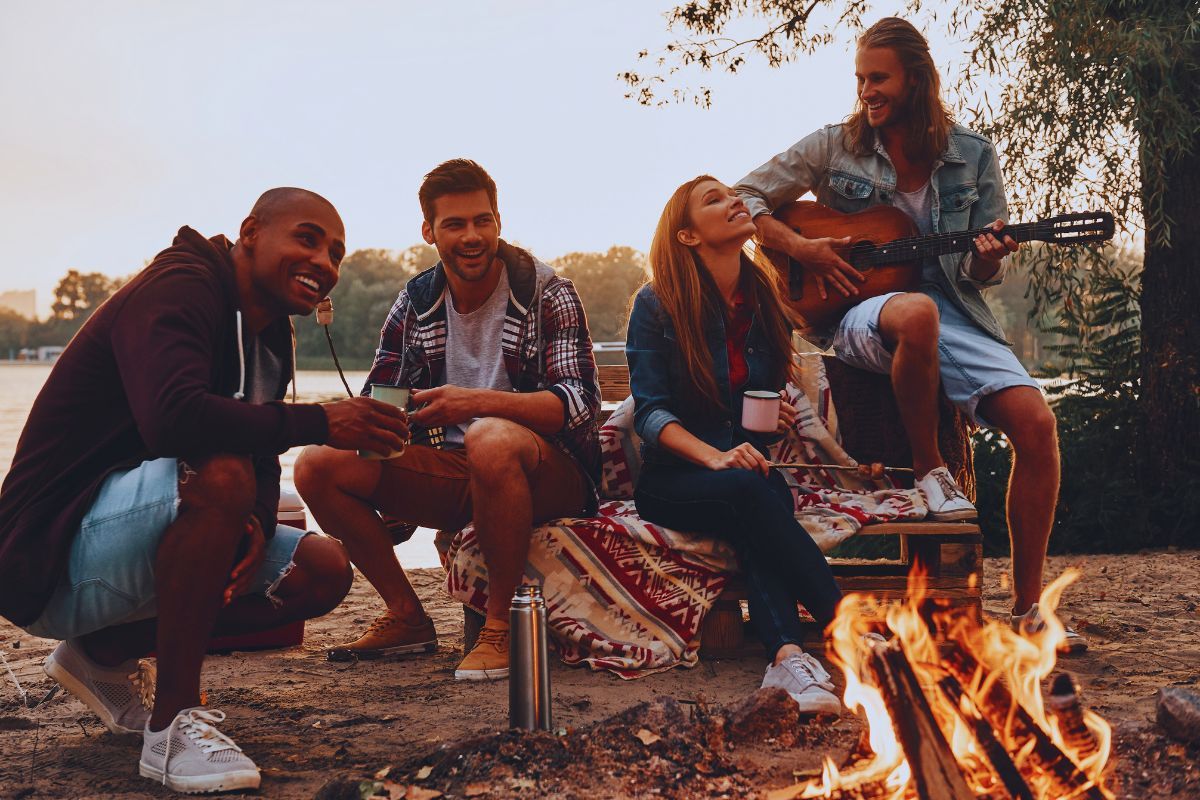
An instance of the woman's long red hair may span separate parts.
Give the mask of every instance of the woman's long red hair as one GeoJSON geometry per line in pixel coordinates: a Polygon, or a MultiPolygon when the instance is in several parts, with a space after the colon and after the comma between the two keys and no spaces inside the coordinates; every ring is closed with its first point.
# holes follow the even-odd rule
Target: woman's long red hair
{"type": "MultiPolygon", "coordinates": [[[[712,176],[701,175],[682,185],[674,192],[663,210],[650,247],[649,262],[652,287],[663,309],[673,323],[678,345],[697,398],[697,408],[711,412],[726,407],[726,399],[719,397],[708,346],[704,334],[704,320],[716,314],[728,314],[710,273],[694,250],[679,241],[677,233],[692,226],[688,213],[688,202],[696,186],[705,181],[716,181],[712,176]]],[[[783,275],[758,253],[745,249],[742,256],[741,280],[747,301],[753,304],[770,345],[773,358],[773,382],[778,389],[792,374],[791,335],[798,321],[786,302],[783,275]]]]}

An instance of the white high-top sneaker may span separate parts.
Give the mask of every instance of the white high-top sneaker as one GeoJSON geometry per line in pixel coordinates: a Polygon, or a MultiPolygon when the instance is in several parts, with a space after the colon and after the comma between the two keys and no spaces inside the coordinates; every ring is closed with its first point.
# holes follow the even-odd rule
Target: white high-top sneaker
{"type": "Polygon", "coordinates": [[[180,711],[166,728],[157,732],[145,729],[139,771],[141,775],[155,780],[176,791],[187,793],[215,792],[260,787],[260,774],[258,768],[229,737],[217,730],[215,724],[224,721],[226,715],[218,710],[195,707],[180,711]]]}
{"type": "Polygon", "coordinates": [[[965,496],[946,467],[942,466],[931,471],[915,482],[915,487],[921,490],[926,499],[929,510],[929,518],[938,521],[954,521],[977,518],[977,512],[970,500],[965,496]]]}

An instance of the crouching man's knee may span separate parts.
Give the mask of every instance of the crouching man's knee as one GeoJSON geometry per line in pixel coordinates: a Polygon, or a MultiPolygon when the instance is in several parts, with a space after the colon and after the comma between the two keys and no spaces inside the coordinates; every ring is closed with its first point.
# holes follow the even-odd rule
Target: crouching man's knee
{"type": "Polygon", "coordinates": [[[210,511],[239,520],[245,520],[253,510],[256,496],[256,478],[250,457],[228,454],[218,454],[199,459],[180,459],[179,464],[179,493],[181,510],[203,510],[210,511]]]}
{"type": "Polygon", "coordinates": [[[301,539],[294,554],[292,567],[276,589],[269,594],[284,604],[299,618],[311,618],[321,616],[336,608],[349,592],[353,578],[350,561],[343,547],[336,539],[320,534],[310,534],[301,539]]]}

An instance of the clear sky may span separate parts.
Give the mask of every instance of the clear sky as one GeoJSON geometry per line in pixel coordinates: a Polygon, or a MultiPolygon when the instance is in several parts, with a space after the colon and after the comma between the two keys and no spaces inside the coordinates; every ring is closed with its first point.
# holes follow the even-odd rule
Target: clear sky
{"type": "MultiPolygon", "coordinates": [[[[233,234],[259,192],[275,185],[298,185],[322,193],[335,203],[347,224],[349,248],[402,248],[420,241],[416,191],[422,175],[443,159],[462,156],[479,160],[498,181],[503,234],[548,259],[573,250],[603,250],[616,243],[646,249],[661,207],[676,185],[704,171],[731,182],[815,128],[843,117],[851,108],[854,88],[852,54],[846,41],[776,71],[754,63],[735,79],[691,73],[691,82],[715,87],[714,108],[644,108],[625,98],[618,72],[639,66],[636,52],[665,46],[667,0],[512,0],[370,1],[232,0],[0,0],[0,230],[6,250],[0,265],[0,290],[36,288],[43,316],[54,284],[70,268],[121,275],[136,271],[186,223],[206,234],[233,234]]],[[[934,54],[940,66],[962,49],[935,40],[934,54]]]]}

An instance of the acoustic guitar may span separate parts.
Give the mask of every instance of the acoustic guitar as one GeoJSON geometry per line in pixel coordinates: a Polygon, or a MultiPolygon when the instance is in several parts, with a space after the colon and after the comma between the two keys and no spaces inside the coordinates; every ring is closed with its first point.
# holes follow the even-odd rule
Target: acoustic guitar
{"type": "MultiPolygon", "coordinates": [[[[787,277],[792,306],[812,328],[823,329],[833,328],[849,308],[866,299],[892,292],[916,290],[920,283],[922,263],[927,257],[972,251],[974,237],[991,230],[986,228],[956,232],[920,235],[910,216],[894,207],[881,204],[856,213],[843,213],[813,201],[795,201],[781,206],[773,215],[806,238],[852,237],[847,245],[835,248],[838,254],[866,278],[865,283],[853,282],[860,292],[857,296],[845,297],[835,288],[827,287],[828,299],[822,301],[813,274],[783,252],[764,248],[766,255],[787,277]]],[[[1114,234],[1114,219],[1107,211],[1063,214],[1034,222],[1005,225],[1003,233],[1018,242],[1037,241],[1055,244],[1079,244],[1109,240],[1114,234]]]]}

